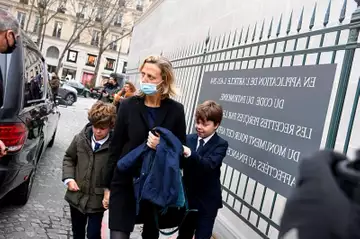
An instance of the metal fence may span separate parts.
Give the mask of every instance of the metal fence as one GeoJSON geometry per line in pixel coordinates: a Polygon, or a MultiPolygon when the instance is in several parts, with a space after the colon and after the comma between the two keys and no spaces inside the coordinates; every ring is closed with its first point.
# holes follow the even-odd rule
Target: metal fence
{"type": "MultiPolygon", "coordinates": [[[[211,36],[210,32],[205,40],[171,52],[162,52],[162,54],[171,60],[175,69],[178,87],[182,90],[182,94],[175,99],[184,104],[186,112],[187,131],[191,132],[193,128],[193,121],[194,111],[197,104],[203,73],[210,71],[220,71],[278,67],[300,65],[313,65],[333,63],[337,63],[341,71],[336,73],[339,81],[326,143],[326,147],[333,148],[336,140],[350,74],[352,69],[355,50],[360,47],[358,40],[360,25],[360,0],[356,0],[358,8],[352,15],[350,23],[344,23],[348,0],[344,0],[342,8],[339,13],[338,22],[335,26],[328,27],[331,8],[331,0],[330,0],[326,12],[322,14],[317,12],[317,5],[313,6],[311,18],[305,21],[303,8],[298,19],[293,19],[293,12],[286,21],[281,14],[279,18],[268,21],[264,20],[260,23],[218,36],[211,36]],[[323,17],[323,27],[319,29],[313,29],[317,17],[323,17]],[[295,25],[297,29],[291,29],[295,25]],[[285,33],[280,32],[285,29],[285,33]]],[[[277,238],[281,213],[286,201],[284,197],[254,180],[238,170],[224,163],[222,170],[223,200],[225,206],[241,219],[262,238],[277,238]]],[[[133,79],[139,80],[138,69],[131,69],[126,72],[133,79]]]]}

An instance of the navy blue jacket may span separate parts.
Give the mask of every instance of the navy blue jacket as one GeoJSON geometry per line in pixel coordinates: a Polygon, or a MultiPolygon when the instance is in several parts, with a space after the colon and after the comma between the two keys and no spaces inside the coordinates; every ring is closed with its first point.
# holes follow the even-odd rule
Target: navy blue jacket
{"type": "Polygon", "coordinates": [[[185,202],[183,197],[180,167],[179,163],[183,153],[182,142],[168,130],[157,126],[155,129],[160,135],[160,142],[156,150],[151,149],[144,143],[130,152],[118,161],[117,166],[120,172],[132,171],[140,159],[142,162],[140,176],[134,179],[134,185],[135,197],[137,201],[137,215],[139,212],[139,202],[143,199],[147,200],[163,208],[166,208],[170,206],[183,206],[185,202]],[[179,203],[179,197],[182,198],[179,203]]]}
{"type": "Polygon", "coordinates": [[[192,134],[187,136],[187,145],[191,150],[191,157],[183,159],[183,172],[184,184],[187,194],[190,208],[198,209],[199,213],[206,213],[211,215],[217,212],[218,209],[222,207],[221,185],[220,178],[221,171],[220,170],[222,162],[225,157],[228,146],[228,142],[220,137],[215,133],[212,137],[197,154],[196,150],[198,139],[197,134],[192,134]]]}

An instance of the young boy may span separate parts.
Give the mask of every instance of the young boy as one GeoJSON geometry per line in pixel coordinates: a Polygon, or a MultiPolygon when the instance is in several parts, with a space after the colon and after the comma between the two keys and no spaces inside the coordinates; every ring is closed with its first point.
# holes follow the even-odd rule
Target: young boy
{"type": "Polygon", "coordinates": [[[70,210],[72,225],[73,239],[85,239],[85,228],[87,224],[87,239],[101,239],[101,229],[103,214],[105,210],[102,203],[104,193],[104,189],[100,186],[103,176],[103,170],[106,164],[109,155],[108,151],[110,134],[111,130],[114,126],[116,115],[116,109],[113,105],[99,101],[92,106],[88,113],[88,118],[90,122],[80,133],[75,136],[65,154],[63,162],[63,173],[62,180],[68,189],[65,196],[65,200],[70,204],[70,210]]]}
{"type": "Polygon", "coordinates": [[[178,239],[192,239],[195,233],[195,239],[211,239],[213,228],[218,209],[222,207],[222,202],[220,176],[220,169],[228,147],[228,142],[215,133],[220,124],[222,119],[223,111],[221,106],[215,102],[208,100],[198,106],[195,115],[197,134],[192,134],[187,136],[187,146],[184,146],[184,150],[183,177],[190,209],[197,209],[198,213],[190,213],[186,218],[182,226],[180,227],[178,239]]]}

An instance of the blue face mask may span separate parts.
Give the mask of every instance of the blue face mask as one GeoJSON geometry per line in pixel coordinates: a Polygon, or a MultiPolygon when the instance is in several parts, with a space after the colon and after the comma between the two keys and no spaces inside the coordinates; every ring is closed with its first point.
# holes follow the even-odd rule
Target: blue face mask
{"type": "Polygon", "coordinates": [[[141,83],[140,86],[140,90],[146,95],[152,95],[156,94],[158,90],[157,89],[157,85],[152,83],[141,83]]]}

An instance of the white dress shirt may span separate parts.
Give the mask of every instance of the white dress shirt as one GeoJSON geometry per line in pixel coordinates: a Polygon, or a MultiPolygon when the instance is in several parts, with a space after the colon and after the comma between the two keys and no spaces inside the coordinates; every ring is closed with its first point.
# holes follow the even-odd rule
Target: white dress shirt
{"type": "MultiPolygon", "coordinates": [[[[204,147],[206,143],[209,142],[210,139],[214,136],[215,132],[209,136],[205,138],[203,138],[204,141],[204,145],[203,145],[204,147]]],[[[200,137],[198,137],[197,142],[196,151],[200,145],[200,141],[202,138],[200,137]]],[[[185,157],[187,158],[191,156],[191,149],[189,149],[189,152],[186,152],[185,157]]]]}

